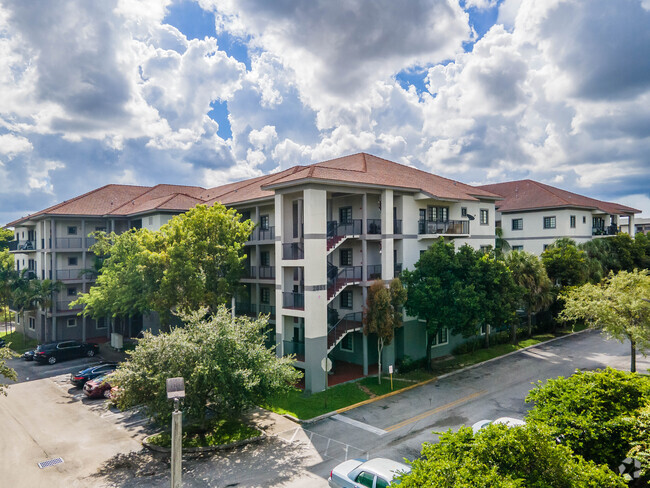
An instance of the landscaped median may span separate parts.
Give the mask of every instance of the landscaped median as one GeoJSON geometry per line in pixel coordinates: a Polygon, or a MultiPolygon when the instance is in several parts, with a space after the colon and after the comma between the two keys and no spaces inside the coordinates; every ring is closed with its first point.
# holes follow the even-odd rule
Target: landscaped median
{"type": "Polygon", "coordinates": [[[331,387],[325,391],[307,396],[300,390],[295,390],[289,394],[273,398],[262,406],[267,409],[279,414],[288,416],[299,421],[312,421],[326,414],[339,413],[380,399],[398,392],[435,381],[437,375],[448,373],[481,363],[510,353],[570,334],[572,332],[561,332],[555,335],[551,334],[536,335],[517,344],[501,344],[485,349],[478,349],[474,352],[459,355],[435,364],[431,372],[416,370],[403,374],[393,375],[392,389],[389,375],[383,375],[380,385],[376,376],[369,377],[331,387]]]}

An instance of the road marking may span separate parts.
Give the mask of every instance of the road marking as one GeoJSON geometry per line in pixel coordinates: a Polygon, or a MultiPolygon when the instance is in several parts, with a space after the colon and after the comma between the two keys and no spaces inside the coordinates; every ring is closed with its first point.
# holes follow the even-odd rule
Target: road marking
{"type": "Polygon", "coordinates": [[[333,420],[337,420],[370,432],[380,436],[388,433],[384,430],[380,429],[365,423],[337,414],[331,417],[333,420]]]}
{"type": "Polygon", "coordinates": [[[418,421],[435,414],[454,407],[473,399],[483,396],[489,392],[486,390],[481,390],[481,391],[468,395],[450,403],[440,406],[411,418],[389,427],[384,430],[387,432],[391,432],[410,424],[418,421]]]}

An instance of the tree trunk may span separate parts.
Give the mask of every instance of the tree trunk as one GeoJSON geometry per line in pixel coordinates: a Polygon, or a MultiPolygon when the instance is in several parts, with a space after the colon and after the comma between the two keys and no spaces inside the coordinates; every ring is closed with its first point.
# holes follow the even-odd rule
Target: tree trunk
{"type": "Polygon", "coordinates": [[[378,338],[378,383],[381,384],[382,363],[383,342],[383,339],[378,338]]]}
{"type": "Polygon", "coordinates": [[[517,325],[516,321],[513,321],[511,325],[511,344],[517,344],[517,325]]]}
{"type": "Polygon", "coordinates": [[[431,349],[433,341],[434,335],[429,332],[427,335],[426,356],[427,367],[427,371],[432,371],[431,356],[431,349]]]}
{"type": "Polygon", "coordinates": [[[490,330],[491,328],[489,324],[486,324],[485,343],[485,347],[486,349],[490,347],[490,330]]]}
{"type": "Polygon", "coordinates": [[[530,338],[532,335],[532,315],[530,311],[527,311],[528,327],[528,337],[530,338]]]}
{"type": "Polygon", "coordinates": [[[636,342],[633,340],[631,340],[631,364],[630,369],[632,373],[636,372],[636,342]]]}

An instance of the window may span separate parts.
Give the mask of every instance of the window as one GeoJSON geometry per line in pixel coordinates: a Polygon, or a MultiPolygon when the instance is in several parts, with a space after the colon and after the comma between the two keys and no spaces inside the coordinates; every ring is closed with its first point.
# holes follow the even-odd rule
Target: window
{"type": "Polygon", "coordinates": [[[68,266],[77,266],[78,262],[78,257],[68,257],[68,266]]]}
{"type": "Polygon", "coordinates": [[[340,256],[339,260],[340,262],[340,266],[352,266],[353,264],[353,258],[352,249],[348,248],[344,249],[340,249],[340,256]]]}
{"type": "Polygon", "coordinates": [[[467,215],[467,208],[465,207],[461,207],[461,215],[462,217],[466,217],[467,215]]]}
{"type": "Polygon", "coordinates": [[[341,341],[340,346],[341,351],[354,352],[353,336],[354,335],[349,333],[345,335],[341,341]]]}
{"type": "Polygon", "coordinates": [[[77,235],[77,227],[75,226],[68,226],[67,229],[67,234],[70,235],[77,235]]]}
{"type": "Polygon", "coordinates": [[[433,341],[432,345],[434,346],[438,346],[448,344],[448,328],[444,328],[439,331],[438,332],[433,339],[433,341]]]}
{"type": "Polygon", "coordinates": [[[484,335],[486,334],[487,328],[486,324],[481,324],[480,335],[484,335]]]}
{"type": "Polygon", "coordinates": [[[378,476],[376,482],[376,488],[388,488],[390,483],[382,478],[378,476]]]}
{"type": "Polygon", "coordinates": [[[555,229],[556,227],[556,220],[555,216],[551,216],[549,217],[544,217],[543,220],[543,228],[546,229],[555,229]]]}
{"type": "Polygon", "coordinates": [[[480,247],[480,251],[486,254],[490,252],[491,248],[491,246],[489,245],[481,245],[480,247]]]}
{"type": "Polygon", "coordinates": [[[356,481],[359,485],[371,488],[373,487],[374,480],[375,476],[373,474],[364,472],[363,471],[357,476],[356,481]]]}
{"type": "Polygon", "coordinates": [[[148,219],[148,225],[152,226],[153,224],[153,216],[149,216],[148,219]]]}
{"type": "Polygon", "coordinates": [[[550,244],[543,244],[543,251],[545,251],[549,248],[550,244]]]}
{"type": "Polygon", "coordinates": [[[583,224],[586,224],[586,216],[583,216],[583,220],[582,218],[583,224]]]}
{"type": "Polygon", "coordinates": [[[518,218],[516,219],[512,219],[512,230],[523,230],[523,218],[518,218]]]}
{"type": "Polygon", "coordinates": [[[260,216],[260,226],[261,230],[269,230],[270,221],[269,219],[269,215],[264,215],[260,216]]]}
{"type": "Polygon", "coordinates": [[[67,319],[67,327],[76,327],[77,323],[75,318],[71,318],[67,319]]]}
{"type": "Polygon", "coordinates": [[[100,232],[98,231],[104,232],[106,231],[106,227],[104,227],[96,226],[95,228],[95,232],[96,231],[100,232]]]}
{"type": "Polygon", "coordinates": [[[74,287],[69,287],[71,288],[67,288],[67,296],[77,296],[77,289],[74,287]]]}
{"type": "Polygon", "coordinates": [[[487,209],[480,209],[480,224],[483,225],[488,225],[489,223],[489,210],[487,209]]]}
{"type": "Polygon", "coordinates": [[[449,207],[442,207],[428,206],[427,211],[428,209],[428,220],[433,222],[437,221],[438,222],[447,222],[449,218],[449,207]]]}
{"type": "Polygon", "coordinates": [[[514,245],[513,247],[512,245],[512,250],[515,251],[522,251],[524,250],[524,246],[522,245],[514,245]]]}
{"type": "Polygon", "coordinates": [[[339,208],[339,222],[342,223],[351,223],[352,221],[352,207],[350,206],[348,207],[343,207],[339,208]]]}
{"type": "Polygon", "coordinates": [[[249,211],[242,211],[240,221],[243,222],[250,220],[251,214],[251,212],[249,211]]]}
{"type": "Polygon", "coordinates": [[[35,330],[35,318],[31,317],[29,317],[29,324],[28,326],[30,330],[35,330]]]}
{"type": "Polygon", "coordinates": [[[570,218],[570,227],[572,228],[576,228],[576,217],[575,215],[571,215],[570,218]]]}
{"type": "Polygon", "coordinates": [[[106,329],[107,327],[107,322],[105,318],[98,318],[96,322],[96,328],[99,329],[106,329]]]}
{"type": "Polygon", "coordinates": [[[260,302],[263,304],[269,304],[270,302],[270,289],[268,288],[261,288],[260,291],[260,302]]]}
{"type": "Polygon", "coordinates": [[[341,308],[350,309],[353,307],[353,298],[352,291],[350,290],[346,290],[341,293],[340,298],[340,306],[341,308]]]}
{"type": "Polygon", "coordinates": [[[270,266],[270,252],[268,251],[261,251],[260,256],[260,265],[263,266],[270,266]]]}

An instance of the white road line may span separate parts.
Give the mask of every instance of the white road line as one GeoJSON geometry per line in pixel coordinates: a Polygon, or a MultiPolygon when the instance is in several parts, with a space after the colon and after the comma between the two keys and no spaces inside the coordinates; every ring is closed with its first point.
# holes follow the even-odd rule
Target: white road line
{"type": "Polygon", "coordinates": [[[387,434],[387,431],[380,429],[362,422],[343,416],[339,414],[337,414],[333,416],[332,415],[331,419],[340,421],[356,427],[370,432],[380,436],[387,434]]]}

